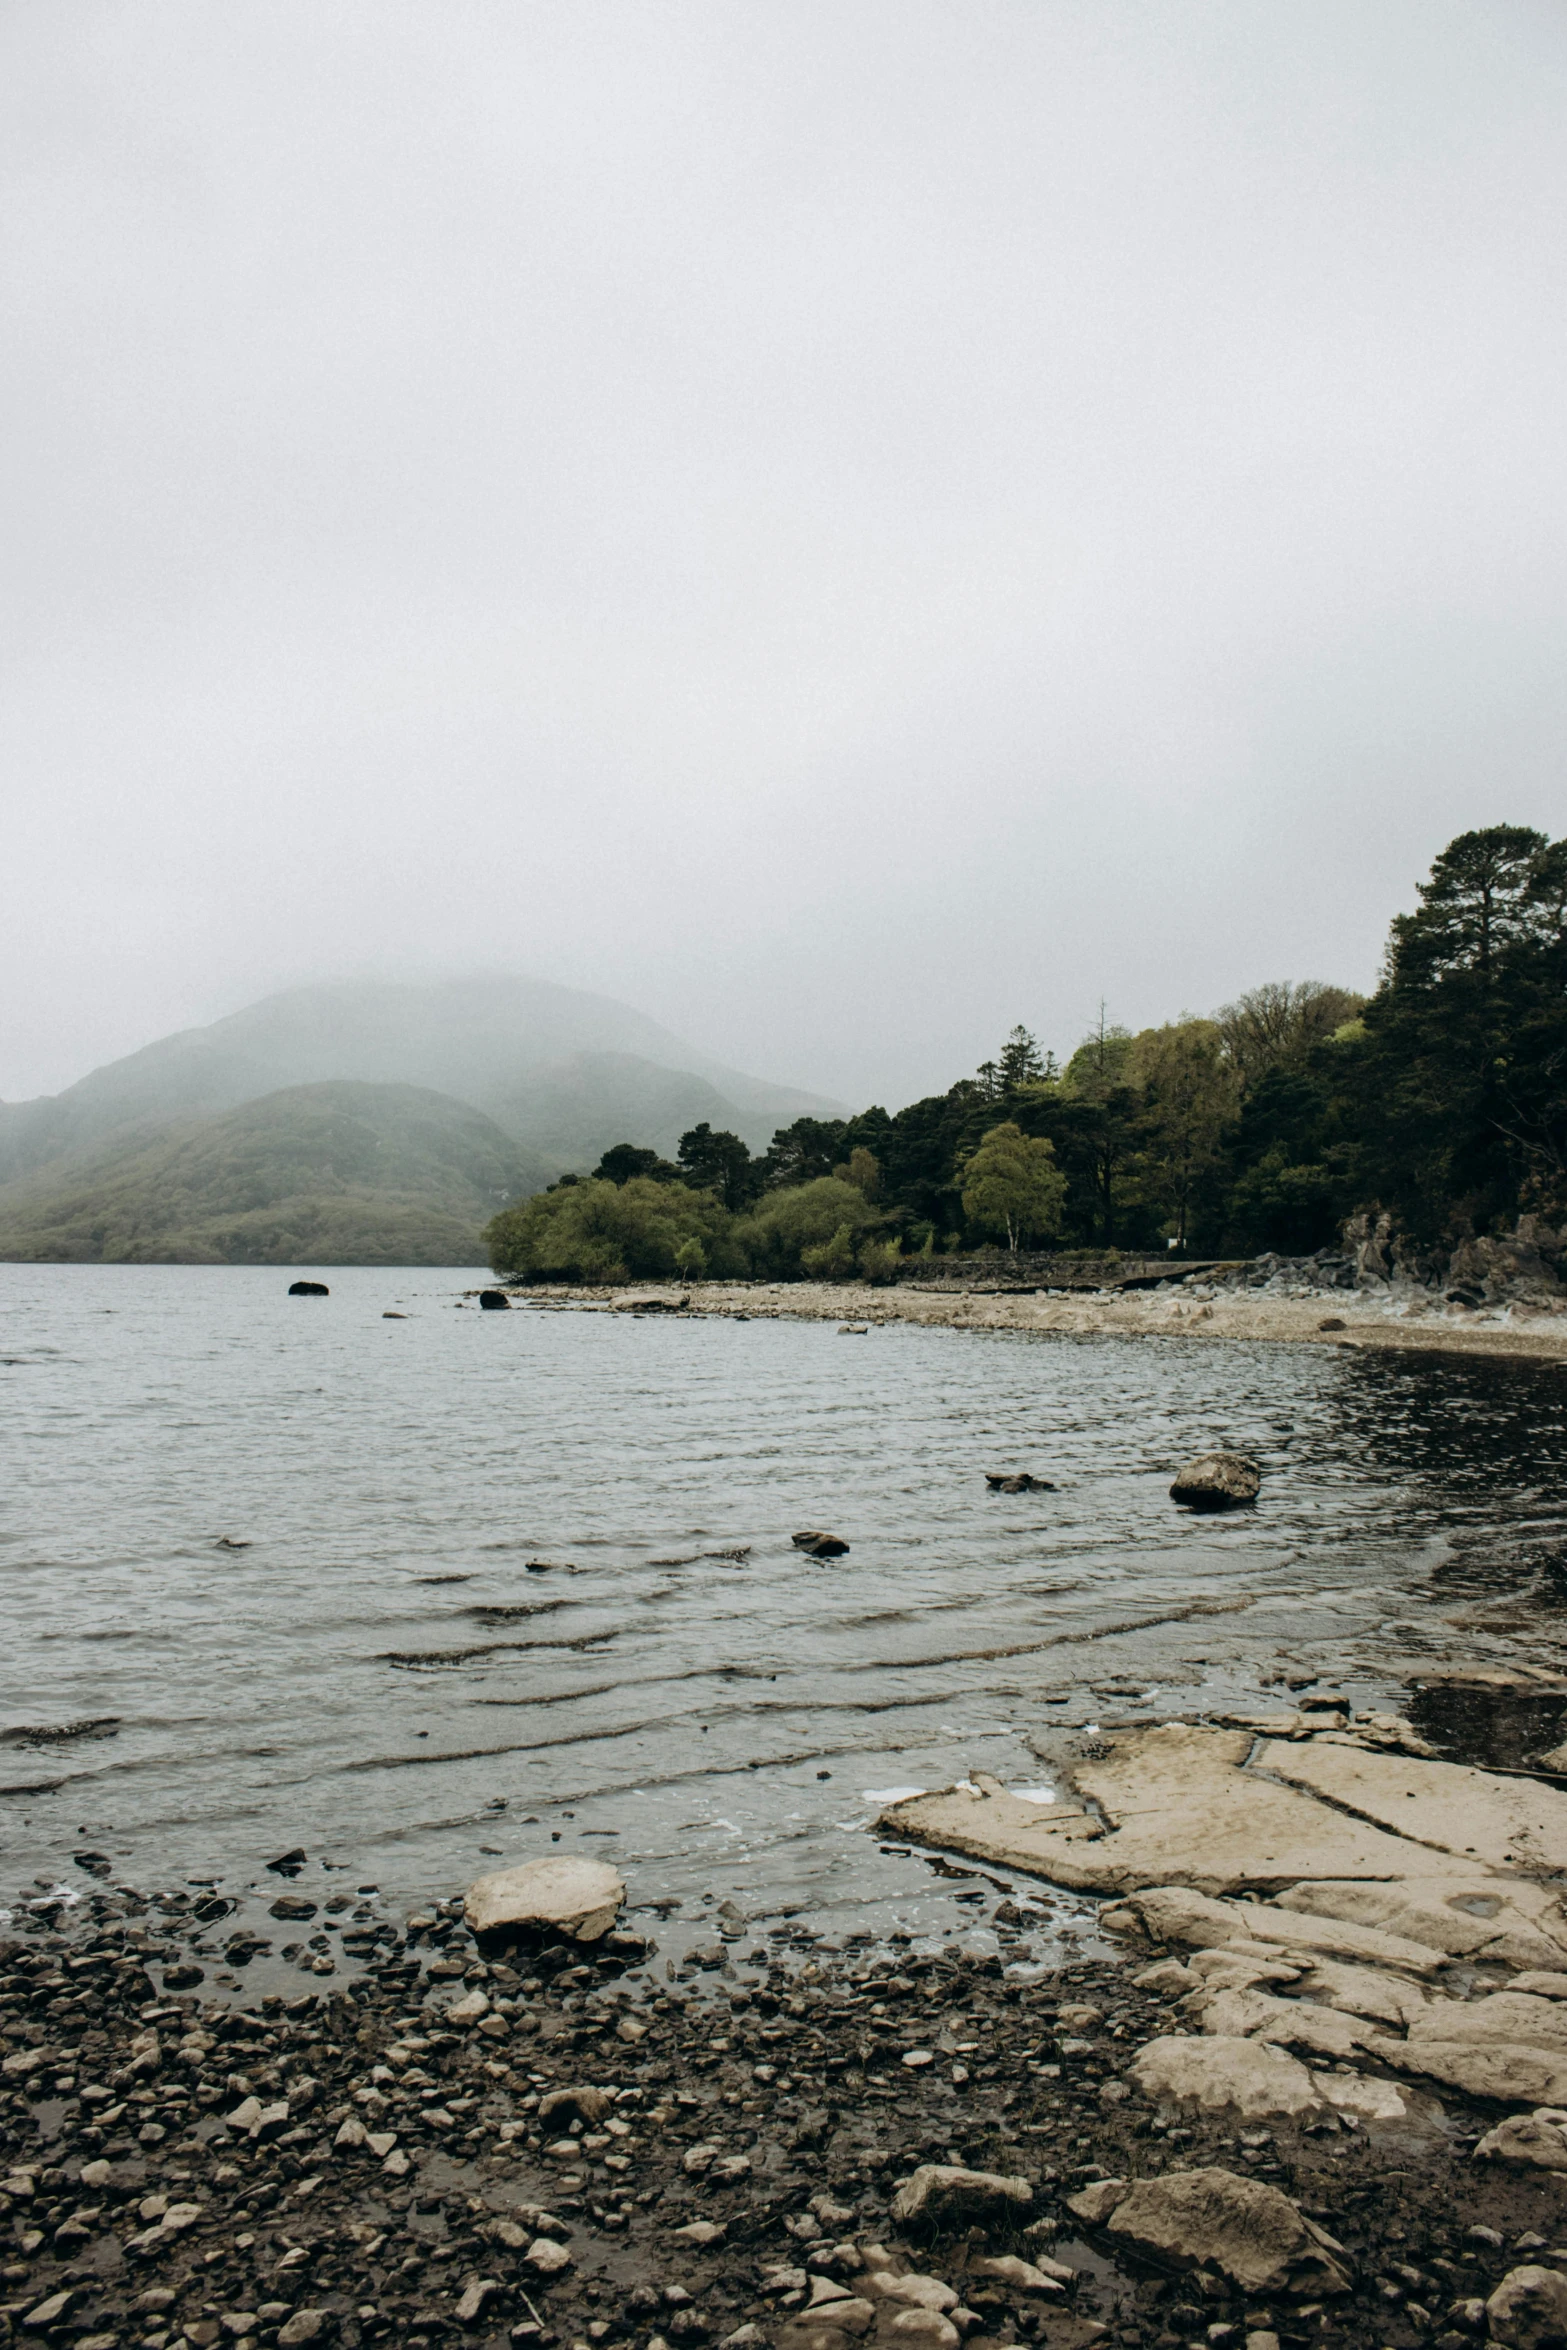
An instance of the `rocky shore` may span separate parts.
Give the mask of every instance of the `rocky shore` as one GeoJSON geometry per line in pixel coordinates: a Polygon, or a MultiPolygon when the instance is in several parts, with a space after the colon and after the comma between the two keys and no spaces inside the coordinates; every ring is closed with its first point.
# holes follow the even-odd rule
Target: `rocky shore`
{"type": "MultiPolygon", "coordinates": [[[[1341,2085],[1379,2067],[1364,2049],[1253,2052],[1299,2070],[1315,2092],[1259,2120],[1255,2087],[1224,2107],[1149,2073],[1149,2048],[1218,2049],[1196,2027],[1219,1987],[1196,1963],[1236,1939],[1233,1924],[1205,1925],[1149,1904],[1121,1919],[1128,1957],[1008,1972],[1004,1947],[1031,1889],[1016,1873],[988,1874],[999,1954],[825,1945],[799,1920],[759,1937],[723,1914],[710,1941],[680,1950],[616,1930],[506,1947],[471,1933],[460,1897],[345,1947],[342,1972],[292,1998],[219,1993],[194,1950],[203,1896],[97,1886],[71,1911],[45,1901],[0,1951],[0,2341],[72,2343],[76,2350],[387,2342],[839,2350],[847,2343],[1086,2350],[1101,2339],[1158,2350],[1291,2350],[1305,2342],[1462,2348],[1482,2336],[1525,2350],[1567,2331],[1566,2153],[1493,2159],[1485,2140],[1507,2104],[1423,2087],[1358,2100],[1341,2085]]],[[[1484,1988],[1487,1954],[1439,1958],[1457,1999],[1484,1988]]],[[[1263,1957],[1281,1963],[1312,1922],[1297,1915],[1263,1957]]]]}
{"type": "Polygon", "coordinates": [[[1204,1279],[1133,1291],[1037,1291],[979,1283],[967,1285],[780,1283],[633,1284],[611,1289],[536,1284],[512,1292],[514,1303],[538,1309],[634,1312],[678,1311],[729,1319],[792,1318],[838,1322],[854,1335],[888,1322],[1070,1336],[1174,1337],[1206,1341],[1221,1339],[1560,1359],[1567,1358],[1567,1312],[1521,1299],[1467,1306],[1415,1287],[1342,1292],[1284,1279],[1258,1286],[1204,1279]]]}

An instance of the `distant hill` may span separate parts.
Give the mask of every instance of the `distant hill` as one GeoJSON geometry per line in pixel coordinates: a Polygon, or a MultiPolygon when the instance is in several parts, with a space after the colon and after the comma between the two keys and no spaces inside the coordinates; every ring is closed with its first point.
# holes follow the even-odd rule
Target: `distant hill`
{"type": "Polygon", "coordinates": [[[477,1234],[499,1207],[629,1140],[673,1156],[681,1133],[702,1121],[740,1133],[756,1150],[796,1117],[840,1115],[840,1104],[729,1070],[615,1000],[537,981],[501,977],[419,984],[347,982],[289,990],[206,1027],[177,1033],[92,1073],[59,1095],[0,1106],[0,1259],[129,1259],[138,1261],[483,1264],[477,1234]]]}
{"type": "Polygon", "coordinates": [[[272,996],[208,1027],[180,1032],[92,1073],[59,1095],[0,1107],[0,1185],[134,1123],[212,1113],[294,1086],[347,1079],[425,1087],[469,1104],[560,1169],[592,1165],[612,1143],[630,1139],[671,1154],[682,1131],[705,1118],[763,1149],[776,1128],[800,1116],[842,1115],[841,1104],[755,1079],[701,1054],[630,1007],[596,995],[521,978],[491,977],[419,984],[341,981],[272,996]]]}
{"type": "Polygon", "coordinates": [[[0,1257],[8,1260],[316,1264],[354,1263],[483,1265],[480,1231],[500,1206],[548,1181],[548,1167],[466,1103],[411,1085],[341,1081],[289,1088],[208,1117],[139,1124],[0,1187],[0,1257]]]}

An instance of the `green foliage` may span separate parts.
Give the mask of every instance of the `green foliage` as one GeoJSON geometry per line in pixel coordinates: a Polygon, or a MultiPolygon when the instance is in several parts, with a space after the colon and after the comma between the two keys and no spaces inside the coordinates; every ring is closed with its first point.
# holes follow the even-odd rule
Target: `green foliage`
{"type": "Polygon", "coordinates": [[[595,1178],[621,1184],[637,1177],[666,1182],[681,1180],[681,1169],[651,1149],[640,1148],[624,1141],[606,1150],[593,1172],[595,1178]]]}
{"type": "Polygon", "coordinates": [[[637,1175],[622,1184],[592,1178],[542,1193],[493,1219],[483,1236],[496,1273],[592,1284],[668,1276],[687,1271],[693,1243],[703,1262],[722,1272],[743,1273],[746,1262],[730,1243],[728,1214],[711,1194],[637,1175]]]}
{"type": "Polygon", "coordinates": [[[1004,1232],[1009,1250],[1016,1251],[1022,1238],[1043,1239],[1059,1233],[1066,1187],[1049,1140],[1026,1137],[1016,1123],[1008,1121],[993,1127],[961,1164],[963,1207],[981,1229],[1004,1232]]]}
{"type": "Polygon", "coordinates": [[[802,1250],[800,1262],[804,1274],[813,1280],[848,1281],[854,1273],[856,1262],[853,1231],[847,1223],[839,1227],[828,1241],[802,1250]]]}
{"type": "Polygon", "coordinates": [[[903,1252],[897,1242],[872,1238],[862,1242],[858,1253],[857,1262],[861,1278],[872,1285],[887,1285],[895,1281],[898,1268],[903,1260],[903,1252]]]}
{"type": "Polygon", "coordinates": [[[777,1278],[795,1277],[805,1265],[806,1254],[834,1244],[841,1232],[847,1233],[851,1265],[854,1245],[877,1221],[875,1210],[856,1186],[828,1175],[800,1185],[768,1192],[751,1212],[734,1225],[733,1239],[749,1258],[756,1273],[777,1278]]]}
{"type": "Polygon", "coordinates": [[[1421,1237],[1488,1229],[1525,1207],[1557,1217],[1567,1213],[1567,844],[1522,827],[1498,826],[1459,836],[1436,860],[1417,911],[1394,921],[1385,983],[1366,1011],[1358,1121],[1363,1140],[1361,1171],[1369,1189],[1421,1237]]]}
{"type": "Polygon", "coordinates": [[[744,1141],[730,1131],[715,1132],[705,1121],[682,1135],[677,1149],[682,1180],[696,1188],[711,1191],[731,1214],[738,1211],[760,1189],[760,1174],[744,1141]]]}

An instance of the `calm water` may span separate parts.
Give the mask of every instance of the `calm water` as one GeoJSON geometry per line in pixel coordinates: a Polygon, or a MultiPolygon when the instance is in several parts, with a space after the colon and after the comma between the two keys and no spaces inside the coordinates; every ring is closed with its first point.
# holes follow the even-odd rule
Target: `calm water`
{"type": "Polygon", "coordinates": [[[1401,1670],[1435,1656],[1556,1656],[1567,1633],[1567,1376],[1562,1367],[1184,1341],[1044,1338],[891,1327],[842,1338],[831,1325],[458,1309],[473,1274],[335,1270],[328,1301],[290,1300],[281,1269],[0,1267],[0,1592],[0,1902],[66,1880],[75,1847],[106,1851],[123,1881],[148,1887],[210,1876],[239,1894],[288,1846],[343,1864],[394,1907],[460,1890],[476,1872],[563,1842],[615,1858],[640,1904],[732,1901],[754,1919],[801,1910],[826,1931],[962,1930],[961,1887],[865,1833],[875,1791],[944,1784],[979,1768],[1029,1788],[1051,1784],[1051,1748],[1103,1721],[1253,1702],[1275,1676],[1317,1673],[1367,1699],[1402,1702],[1401,1670]],[[1165,1491],[1180,1459],[1215,1442],[1256,1452],[1267,1474],[1259,1510],[1218,1523],[1177,1514],[1165,1491]],[[993,1498],[983,1472],[1022,1466],[1057,1481],[1056,1493],[993,1498]],[[807,1525],[841,1532],[851,1553],[829,1565],[796,1554],[788,1537],[807,1525]],[[104,1732],[51,1741],[36,1733],[106,1716],[104,1732]]]}

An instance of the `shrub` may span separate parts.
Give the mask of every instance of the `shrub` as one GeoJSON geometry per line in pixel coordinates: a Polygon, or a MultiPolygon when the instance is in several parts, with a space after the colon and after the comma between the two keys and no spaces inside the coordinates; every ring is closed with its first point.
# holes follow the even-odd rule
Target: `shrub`
{"type": "Polygon", "coordinates": [[[711,1194],[639,1176],[618,1184],[589,1178],[536,1195],[495,1217],[484,1236],[494,1270],[527,1278],[603,1283],[668,1276],[685,1270],[694,1246],[702,1268],[743,1271],[745,1262],[730,1240],[731,1219],[711,1194]]]}
{"type": "Polygon", "coordinates": [[[848,1232],[851,1264],[855,1243],[878,1223],[877,1212],[858,1187],[835,1177],[821,1177],[810,1182],[769,1192],[734,1229],[733,1241],[747,1252],[755,1272],[785,1278],[797,1277],[803,1269],[809,1271],[805,1254],[833,1245],[840,1230],[848,1232]]]}
{"type": "Polygon", "coordinates": [[[840,1226],[829,1240],[819,1245],[802,1250],[800,1260],[803,1271],[813,1279],[832,1281],[847,1281],[855,1270],[854,1238],[850,1227],[847,1223],[840,1226]]]}

